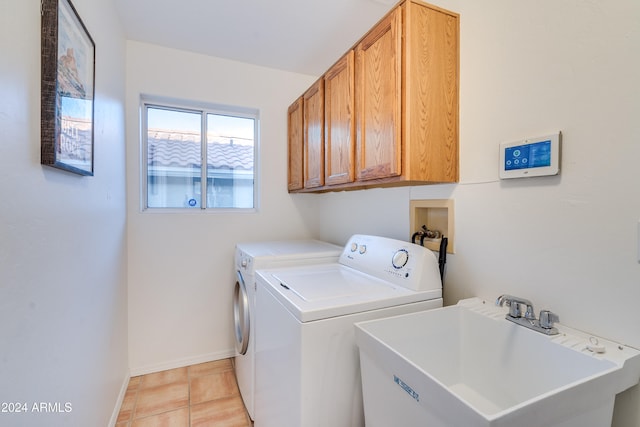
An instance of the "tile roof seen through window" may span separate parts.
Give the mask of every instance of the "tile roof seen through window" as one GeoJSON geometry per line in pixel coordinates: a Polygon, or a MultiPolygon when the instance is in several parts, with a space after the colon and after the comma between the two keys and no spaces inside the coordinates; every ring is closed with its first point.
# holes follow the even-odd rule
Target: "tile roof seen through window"
{"type": "MultiPolygon", "coordinates": [[[[190,167],[200,164],[200,134],[186,132],[149,129],[148,134],[148,159],[149,165],[165,167],[190,167]]],[[[254,164],[254,150],[253,141],[240,140],[226,137],[211,137],[207,149],[208,167],[216,169],[228,169],[253,170],[254,164]]]]}

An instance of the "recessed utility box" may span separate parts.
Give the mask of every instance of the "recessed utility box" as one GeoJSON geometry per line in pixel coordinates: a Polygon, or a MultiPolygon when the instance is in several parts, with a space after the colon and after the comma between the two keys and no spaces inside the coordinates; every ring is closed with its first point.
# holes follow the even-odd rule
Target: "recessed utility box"
{"type": "MultiPolygon", "coordinates": [[[[448,238],[447,253],[455,254],[454,239],[454,201],[451,199],[429,199],[427,200],[410,200],[410,236],[412,236],[417,232],[423,230],[423,224],[429,230],[436,230],[442,234],[440,235],[448,238]]],[[[426,237],[423,242],[424,246],[434,251],[439,251],[440,248],[441,238],[430,239],[426,237]]],[[[415,240],[419,244],[419,237],[415,240]]]]}

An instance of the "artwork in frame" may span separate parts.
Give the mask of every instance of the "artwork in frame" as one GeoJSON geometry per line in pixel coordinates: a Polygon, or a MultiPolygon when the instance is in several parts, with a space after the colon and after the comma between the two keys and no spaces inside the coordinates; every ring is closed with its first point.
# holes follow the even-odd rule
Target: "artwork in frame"
{"type": "Polygon", "coordinates": [[[94,172],[94,93],[95,71],[95,44],[70,0],[41,0],[42,13],[41,42],[42,79],[41,84],[41,164],[50,166],[82,175],[92,176],[94,172]]]}

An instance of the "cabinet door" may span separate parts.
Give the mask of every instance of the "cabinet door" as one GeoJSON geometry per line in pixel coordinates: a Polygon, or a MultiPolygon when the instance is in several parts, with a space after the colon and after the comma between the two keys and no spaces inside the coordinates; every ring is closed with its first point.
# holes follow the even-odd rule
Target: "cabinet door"
{"type": "Polygon", "coordinates": [[[309,188],[320,187],[324,185],[324,89],[323,78],[321,78],[303,95],[304,137],[304,184],[305,188],[309,188]]]}
{"type": "Polygon", "coordinates": [[[354,101],[354,53],[352,49],[334,65],[325,75],[324,81],[325,111],[325,185],[331,185],[353,182],[355,174],[354,101]]]}
{"type": "Polygon", "coordinates": [[[402,95],[401,91],[402,17],[402,8],[397,8],[375,27],[356,47],[356,136],[357,180],[365,180],[392,177],[401,175],[401,107],[402,95]]]}
{"type": "Polygon", "coordinates": [[[403,139],[410,142],[404,146],[403,158],[404,175],[411,174],[411,179],[433,182],[458,182],[458,107],[459,22],[458,17],[418,3],[411,3],[405,28],[411,37],[404,49],[409,60],[405,63],[406,78],[404,82],[405,92],[403,122],[407,124],[403,139]]]}
{"type": "Polygon", "coordinates": [[[293,191],[302,189],[304,185],[303,178],[303,100],[300,96],[288,109],[288,190],[293,191]]]}

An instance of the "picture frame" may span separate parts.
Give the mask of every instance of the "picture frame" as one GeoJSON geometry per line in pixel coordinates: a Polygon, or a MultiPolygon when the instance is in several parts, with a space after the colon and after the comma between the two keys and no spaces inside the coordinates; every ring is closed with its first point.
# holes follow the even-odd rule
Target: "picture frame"
{"type": "Polygon", "coordinates": [[[95,85],[95,44],[89,33],[70,0],[41,0],[42,25],[41,32],[41,164],[87,176],[94,176],[94,107],[95,85]]]}

